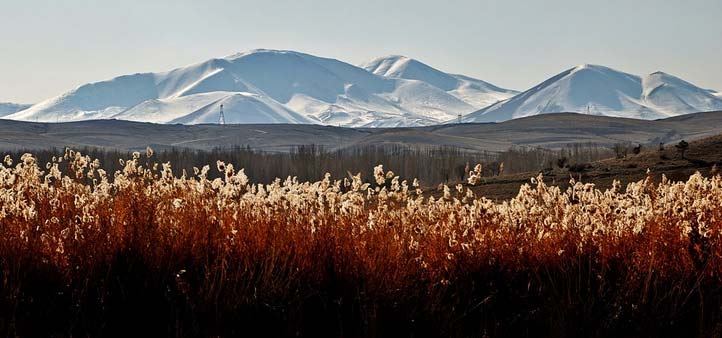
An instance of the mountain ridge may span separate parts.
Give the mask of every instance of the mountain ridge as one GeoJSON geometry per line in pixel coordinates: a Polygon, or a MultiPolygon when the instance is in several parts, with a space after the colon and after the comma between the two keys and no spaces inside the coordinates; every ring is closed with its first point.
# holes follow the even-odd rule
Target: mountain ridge
{"type": "Polygon", "coordinates": [[[358,127],[365,126],[382,127],[428,125],[439,123],[452,117],[458,112],[472,112],[481,106],[466,102],[458,97],[424,81],[378,76],[363,69],[335,59],[321,57],[294,51],[258,49],[209,60],[164,72],[123,75],[104,81],[81,85],[65,93],[8,116],[12,119],[47,122],[111,118],[160,123],[211,123],[219,120],[208,105],[219,100],[230,100],[232,104],[226,105],[226,120],[230,123],[315,123],[358,127]]]}
{"type": "Polygon", "coordinates": [[[518,91],[502,88],[481,80],[462,75],[443,72],[415,59],[400,55],[390,55],[373,59],[359,66],[370,72],[383,77],[423,81],[439,88],[473,105],[486,106],[520,93],[518,91]]]}
{"type": "Polygon", "coordinates": [[[463,121],[472,122],[495,122],[528,116],[566,111],[595,115],[649,119],[656,119],[697,112],[722,110],[722,100],[707,90],[698,87],[675,76],[659,71],[650,74],[643,77],[623,72],[599,65],[583,64],[566,70],[509,99],[495,103],[465,116],[463,121]]]}
{"type": "Polygon", "coordinates": [[[722,94],[713,90],[700,88],[680,78],[660,71],[640,76],[593,64],[582,64],[563,71],[522,92],[502,88],[468,76],[443,72],[415,59],[399,55],[380,56],[357,67],[342,61],[289,50],[254,49],[204,61],[163,72],[138,73],[118,76],[108,80],[84,84],[31,106],[14,106],[3,111],[6,119],[53,122],[111,118],[154,123],[218,123],[220,106],[223,102],[227,123],[282,123],[317,124],[352,127],[386,127],[423,126],[455,122],[460,113],[465,122],[494,122],[547,113],[574,112],[597,115],[638,118],[651,120],[695,112],[722,110],[722,94]]]}

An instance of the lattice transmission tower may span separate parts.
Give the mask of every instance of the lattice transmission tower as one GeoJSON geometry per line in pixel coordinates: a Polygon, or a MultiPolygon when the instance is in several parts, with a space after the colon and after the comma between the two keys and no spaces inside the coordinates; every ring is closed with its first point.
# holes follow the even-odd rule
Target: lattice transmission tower
{"type": "Polygon", "coordinates": [[[223,109],[223,105],[221,103],[220,107],[219,120],[218,124],[223,125],[225,124],[225,118],[223,109]]]}

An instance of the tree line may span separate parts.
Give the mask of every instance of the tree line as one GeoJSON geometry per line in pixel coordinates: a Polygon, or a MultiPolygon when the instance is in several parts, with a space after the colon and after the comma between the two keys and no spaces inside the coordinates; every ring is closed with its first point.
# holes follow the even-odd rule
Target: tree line
{"type": "MultiPolygon", "coordinates": [[[[403,179],[417,178],[424,184],[432,185],[461,182],[475,164],[481,163],[483,176],[550,170],[562,159],[570,165],[590,162],[615,156],[613,150],[590,143],[575,143],[558,150],[514,146],[503,152],[471,151],[451,146],[415,147],[396,145],[366,145],[331,151],[319,145],[297,145],[288,152],[271,152],[259,150],[246,146],[201,150],[185,148],[174,148],[157,151],[149,158],[142,156],[141,163],[151,167],[155,163],[171,162],[175,174],[180,175],[184,171],[192,176],[194,167],[211,166],[209,177],[217,177],[218,173],[214,167],[217,160],[233,164],[237,169],[244,168],[251,181],[261,183],[271,182],[276,178],[294,176],[303,181],[314,181],[322,179],[325,173],[329,173],[336,179],[359,173],[366,179],[370,179],[375,166],[383,164],[385,169],[393,171],[403,179]]],[[[131,158],[132,152],[113,149],[95,148],[80,148],[75,150],[100,161],[101,167],[109,173],[122,169],[121,160],[131,158]]],[[[24,152],[32,153],[40,163],[50,162],[53,157],[62,156],[64,149],[54,148],[42,150],[17,150],[4,152],[17,161],[24,152]]]]}

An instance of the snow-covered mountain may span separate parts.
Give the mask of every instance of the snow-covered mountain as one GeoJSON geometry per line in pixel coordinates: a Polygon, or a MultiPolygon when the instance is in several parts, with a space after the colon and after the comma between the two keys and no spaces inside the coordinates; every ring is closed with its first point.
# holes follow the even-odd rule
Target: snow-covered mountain
{"type": "Polygon", "coordinates": [[[701,88],[671,75],[658,72],[642,77],[595,65],[581,65],[567,70],[522,93],[501,88],[477,79],[443,72],[408,57],[390,56],[375,59],[359,67],[337,60],[291,51],[261,49],[232,55],[160,73],[143,73],[121,76],[105,81],[87,84],[29,107],[20,105],[0,104],[0,116],[10,119],[51,122],[111,118],[145,122],[194,124],[218,122],[220,106],[224,105],[226,123],[304,123],[364,127],[420,126],[455,121],[458,114],[464,114],[466,122],[493,122],[546,113],[569,112],[646,119],[654,119],[701,111],[722,110],[722,93],[701,88]]]}
{"type": "Polygon", "coordinates": [[[709,91],[661,71],[642,77],[618,71],[607,67],[595,65],[581,65],[565,71],[509,99],[497,103],[465,116],[463,121],[472,122],[496,122],[522,117],[548,113],[568,112],[642,119],[655,119],[703,111],[722,110],[722,99],[709,91]]]}
{"type": "Polygon", "coordinates": [[[509,98],[520,92],[502,88],[480,80],[461,75],[446,73],[433,68],[417,60],[403,56],[393,55],[374,59],[360,66],[372,73],[388,78],[393,78],[424,81],[456,97],[473,106],[481,108],[502,100],[509,98]]]}
{"type": "Polygon", "coordinates": [[[7,115],[12,114],[25,109],[29,108],[31,105],[27,104],[21,104],[5,102],[0,102],[0,117],[3,117],[7,115]]]}
{"type": "Polygon", "coordinates": [[[643,100],[651,107],[672,116],[704,111],[722,110],[722,98],[679,78],[663,72],[657,71],[643,78],[643,100]]]}
{"type": "MultiPolygon", "coordinates": [[[[315,123],[358,127],[363,126],[411,126],[436,124],[453,118],[459,113],[467,113],[483,107],[474,93],[484,91],[496,96],[496,91],[507,92],[484,82],[459,76],[455,87],[440,86],[438,80],[431,83],[421,79],[378,76],[364,69],[336,60],[290,51],[266,50],[253,50],[161,73],[147,73],[122,76],[106,81],[87,84],[7,117],[12,119],[50,122],[110,118],[161,123],[217,123],[220,104],[224,104],[225,120],[229,123],[315,123]]],[[[429,67],[431,73],[438,72],[429,67]]]]}

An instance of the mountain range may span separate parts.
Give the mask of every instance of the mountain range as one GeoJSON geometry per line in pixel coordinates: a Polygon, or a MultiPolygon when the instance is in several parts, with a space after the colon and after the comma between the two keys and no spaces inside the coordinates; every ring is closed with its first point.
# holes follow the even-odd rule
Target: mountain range
{"type": "Polygon", "coordinates": [[[82,85],[65,93],[30,106],[0,104],[0,117],[17,120],[46,122],[75,121],[98,119],[116,119],[143,122],[182,124],[218,123],[220,108],[222,104],[226,122],[232,124],[265,123],[315,124],[351,127],[380,127],[425,126],[457,121],[457,116],[461,114],[465,122],[494,122],[541,114],[560,112],[577,112],[589,114],[646,119],[655,119],[696,112],[722,109],[722,96],[717,92],[701,88],[671,75],[659,72],[642,77],[595,65],[582,65],[567,70],[521,93],[466,76],[443,72],[412,58],[395,55],[377,58],[358,66],[336,60],[293,51],[259,49],[214,59],[165,72],[124,75],[109,80],[82,85]]]}
{"type": "Polygon", "coordinates": [[[218,122],[220,105],[224,107],[226,123],[309,123],[355,127],[378,127],[432,125],[454,118],[459,113],[468,113],[483,107],[487,103],[513,96],[516,92],[496,87],[479,80],[442,73],[415,60],[407,70],[417,77],[455,81],[439,82],[442,87],[411,77],[378,75],[356,66],[333,59],[318,57],[293,51],[253,50],[161,73],[145,73],[122,76],[106,81],[84,85],[6,117],[10,119],[47,122],[113,118],[134,121],[193,124],[218,122]]]}
{"type": "Polygon", "coordinates": [[[652,120],[697,112],[722,110],[722,100],[714,91],[703,89],[672,75],[658,71],[643,77],[626,73],[602,66],[585,64],[567,70],[509,99],[500,101],[464,117],[465,122],[498,122],[523,117],[549,113],[568,112],[577,112],[587,114],[652,120]]]}

